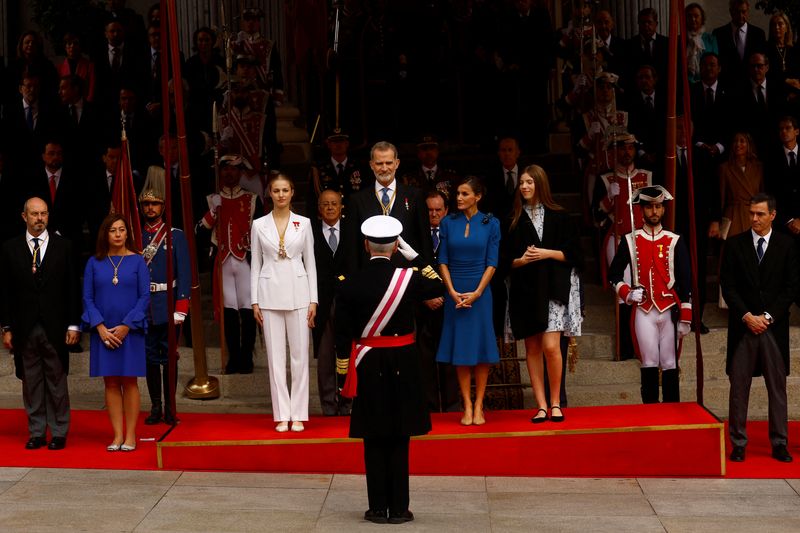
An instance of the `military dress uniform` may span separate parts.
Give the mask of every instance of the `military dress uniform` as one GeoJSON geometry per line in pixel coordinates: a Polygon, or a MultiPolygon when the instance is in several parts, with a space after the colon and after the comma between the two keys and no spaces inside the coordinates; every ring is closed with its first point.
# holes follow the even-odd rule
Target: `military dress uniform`
{"type": "Polygon", "coordinates": [[[229,357],[225,373],[251,373],[253,368],[253,350],[255,341],[256,325],[251,304],[250,267],[249,263],[250,241],[250,229],[254,218],[260,215],[262,210],[261,203],[256,194],[244,190],[240,185],[232,188],[223,187],[220,192],[208,196],[209,211],[204,215],[199,224],[205,228],[212,230],[211,241],[217,248],[214,282],[221,278],[223,298],[221,302],[215,300],[214,310],[224,307],[225,334],[229,357]],[[216,274],[221,268],[221,276],[216,274]]]}
{"type": "MultiPolygon", "coordinates": [[[[144,224],[142,234],[144,258],[150,272],[150,306],[146,339],[147,371],[146,375],[148,390],[152,404],[151,413],[145,423],[154,424],[160,422],[162,410],[162,387],[164,398],[164,419],[169,425],[175,421],[175,414],[171,412],[168,394],[170,381],[168,359],[169,351],[168,339],[169,313],[168,305],[167,254],[166,224],[162,221],[154,225],[144,224]]],[[[174,311],[182,322],[189,311],[189,302],[191,290],[191,272],[190,259],[186,237],[181,229],[172,228],[173,281],[174,311]]],[[[172,384],[177,384],[177,365],[176,372],[171,380],[172,384]]],[[[146,191],[140,198],[148,198],[146,191]]]]}
{"type": "MultiPolygon", "coordinates": [[[[386,257],[373,257],[358,274],[343,281],[337,291],[335,324],[337,356],[337,373],[348,366],[357,374],[357,393],[353,401],[350,429],[350,438],[363,438],[369,507],[366,518],[375,521],[389,521],[407,521],[409,499],[408,462],[409,440],[411,436],[426,434],[432,427],[426,406],[422,384],[419,355],[414,340],[414,317],[416,307],[424,300],[443,295],[444,286],[431,268],[427,267],[421,271],[406,269],[410,276],[407,287],[394,313],[375,337],[365,338],[362,333],[388,289],[398,269],[386,257]],[[350,359],[353,342],[368,343],[377,339],[384,344],[370,349],[356,367],[350,359]]],[[[390,220],[402,229],[400,222],[390,217],[378,216],[366,220],[365,224],[376,218],[390,220]]]]}
{"type": "Polygon", "coordinates": [[[435,169],[426,169],[420,166],[402,176],[402,182],[407,185],[413,186],[421,190],[426,194],[433,190],[437,190],[443,193],[447,198],[451,208],[455,206],[455,194],[460,176],[454,171],[437,165],[435,169]]]}
{"type": "MultiPolygon", "coordinates": [[[[683,239],[677,234],[665,229],[660,225],[654,227],[647,225],[624,236],[609,271],[609,279],[621,300],[631,303],[630,293],[637,288],[624,279],[623,273],[628,266],[636,269],[638,287],[644,288],[644,299],[640,302],[632,302],[635,308],[631,325],[637,357],[641,360],[642,398],[643,403],[657,403],[659,399],[659,381],[658,370],[662,369],[663,402],[679,402],[678,336],[676,332],[676,322],[683,323],[684,332],[688,332],[692,317],[692,308],[690,300],[691,284],[691,270],[689,254],[683,239]],[[635,247],[636,252],[634,260],[630,250],[635,247]]],[[[661,187],[650,187],[642,190],[643,195],[648,191],[661,189],[661,187]]]]}
{"type": "Polygon", "coordinates": [[[252,168],[243,173],[241,184],[245,189],[256,194],[263,200],[266,190],[266,174],[264,167],[264,163],[267,153],[266,125],[268,120],[266,111],[268,100],[268,93],[261,89],[249,89],[247,97],[247,103],[244,107],[230,106],[230,111],[220,115],[219,120],[222,133],[221,142],[222,147],[229,153],[235,153],[242,154],[252,168]]]}
{"type": "MultiPolygon", "coordinates": [[[[320,164],[311,167],[309,178],[309,188],[306,202],[306,206],[316,206],[319,197],[325,190],[333,190],[342,194],[342,203],[346,205],[350,195],[363,189],[371,187],[374,182],[374,176],[364,171],[362,166],[348,156],[344,163],[336,163],[332,158],[328,158],[320,164]],[[337,168],[340,164],[342,168],[337,168]]],[[[310,212],[314,209],[309,207],[310,212]]]]}

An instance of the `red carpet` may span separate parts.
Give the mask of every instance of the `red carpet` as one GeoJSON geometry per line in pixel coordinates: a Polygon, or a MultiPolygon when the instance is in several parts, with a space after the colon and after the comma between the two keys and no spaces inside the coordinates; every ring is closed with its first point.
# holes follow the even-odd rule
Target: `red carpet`
{"type": "MultiPolygon", "coordinates": [[[[632,476],[702,477],[719,475],[721,436],[727,441],[716,418],[693,403],[675,405],[596,407],[566,409],[567,421],[562,424],[547,423],[535,426],[528,421],[532,412],[504,411],[487,413],[488,425],[464,427],[458,423],[460,414],[434,415],[434,432],[412,441],[411,468],[413,474],[625,477],[632,476]],[[649,458],[656,456],[669,458],[657,465],[649,458]]],[[[347,438],[348,419],[313,417],[302,433],[277,434],[270,415],[213,414],[181,414],[182,423],[160,444],[164,468],[198,470],[363,473],[362,444],[347,438]]],[[[104,450],[110,439],[110,427],[105,411],[74,411],[67,449],[60,451],[23,449],[27,437],[25,416],[23,410],[0,410],[0,466],[123,469],[158,469],[156,441],[140,441],[134,453],[109,453],[104,450]]],[[[797,461],[786,466],[770,458],[766,422],[754,422],[747,425],[752,439],[743,464],[726,463],[726,477],[753,478],[800,478],[800,422],[790,423],[790,449],[797,461]]],[[[139,424],[139,438],[158,438],[168,427],[139,424]]]]}

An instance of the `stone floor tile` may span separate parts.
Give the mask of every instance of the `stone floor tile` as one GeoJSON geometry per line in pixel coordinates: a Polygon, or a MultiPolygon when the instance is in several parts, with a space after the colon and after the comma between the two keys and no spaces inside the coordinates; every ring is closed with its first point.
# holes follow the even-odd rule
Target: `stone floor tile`
{"type": "Polygon", "coordinates": [[[0,467],[0,481],[18,481],[24,478],[27,474],[34,469],[29,468],[11,467],[0,467]]]}
{"type": "MultiPolygon", "coordinates": [[[[368,508],[368,500],[366,489],[361,490],[330,490],[327,494],[320,516],[336,513],[361,513],[362,518],[364,513],[368,508]]],[[[415,501],[412,494],[411,501],[411,507],[413,511],[415,501]]]]}
{"type": "MultiPolygon", "coordinates": [[[[478,515],[460,515],[427,513],[414,509],[415,521],[401,525],[403,527],[397,531],[408,532],[459,533],[486,532],[490,531],[490,524],[488,515],[484,516],[478,515]]],[[[326,514],[319,518],[315,531],[320,532],[341,533],[342,531],[351,532],[386,531],[387,525],[373,524],[363,520],[363,511],[361,512],[341,512],[326,514]]]]}
{"type": "Polygon", "coordinates": [[[640,478],[638,482],[646,496],[660,494],[694,494],[698,495],[723,494],[752,494],[792,496],[795,490],[783,479],[676,479],[654,478],[640,478]]]}
{"type": "Polygon", "coordinates": [[[0,481],[0,494],[1,494],[11,487],[14,486],[15,482],[9,481],[0,481]]]}
{"type": "Polygon", "coordinates": [[[79,506],[65,506],[43,499],[38,503],[13,504],[3,503],[0,507],[0,520],[1,528],[4,533],[18,532],[31,533],[62,533],[68,531],[89,531],[93,532],[132,531],[145,518],[151,507],[144,508],[131,505],[123,507],[111,508],[105,505],[93,506],[91,502],[85,501],[79,506]]]}
{"type": "Polygon", "coordinates": [[[205,509],[219,511],[237,509],[274,510],[304,512],[319,512],[327,495],[327,490],[321,489],[299,489],[248,487],[211,487],[175,486],[167,492],[162,501],[172,505],[200,510],[205,509]]]}
{"type": "Polygon", "coordinates": [[[274,488],[319,489],[329,489],[333,475],[325,474],[282,474],[258,473],[211,472],[183,472],[175,485],[180,486],[254,487],[274,488]]]}
{"type": "Polygon", "coordinates": [[[635,479],[592,478],[546,478],[524,477],[486,477],[486,488],[489,493],[498,492],[521,492],[544,493],[550,494],[555,493],[595,493],[618,494],[641,494],[641,490],[635,479]]]}
{"type": "Polygon", "coordinates": [[[686,495],[682,494],[666,495],[650,495],[648,499],[656,513],[661,517],[677,517],[686,516],[709,517],[789,517],[793,518],[800,517],[800,495],[790,496],[762,495],[755,492],[748,494],[738,494],[686,495]]]}
{"type": "Polygon", "coordinates": [[[785,480],[799,495],[800,493],[800,479],[787,479],[785,480]]]}
{"type": "Polygon", "coordinates": [[[19,481],[0,495],[0,506],[15,504],[23,504],[36,501],[47,502],[49,506],[69,508],[128,509],[151,509],[166,492],[169,487],[165,486],[102,483],[94,484],[75,482],[48,483],[19,481]]]}
{"type": "Polygon", "coordinates": [[[201,512],[197,509],[188,507],[178,507],[162,500],[136,528],[135,532],[208,533],[256,532],[274,531],[284,533],[312,531],[317,519],[317,512],[303,512],[288,510],[262,509],[215,508],[207,509],[201,512]]]}
{"type": "Polygon", "coordinates": [[[661,521],[668,533],[695,533],[699,531],[706,533],[757,533],[761,532],[778,533],[795,533],[800,530],[800,517],[790,518],[785,517],[775,518],[767,516],[751,517],[705,517],[683,516],[681,517],[662,517],[661,521]]]}
{"type": "Polygon", "coordinates": [[[335,474],[331,484],[331,490],[362,491],[366,491],[366,479],[365,475],[335,474]]]}
{"type": "MultiPolygon", "coordinates": [[[[488,504],[486,494],[477,492],[415,491],[411,491],[409,508],[415,513],[440,514],[462,514],[467,515],[484,514],[488,512],[488,504]]],[[[321,514],[326,515],[339,512],[364,512],[368,507],[368,500],[366,491],[356,491],[330,490],[321,514]]]]}
{"type": "Polygon", "coordinates": [[[571,513],[586,516],[650,516],[654,514],[650,505],[644,497],[627,494],[576,493],[568,494],[525,493],[505,492],[507,493],[489,493],[488,498],[491,517],[529,517],[533,518],[544,515],[561,516],[571,513]]]}
{"type": "Polygon", "coordinates": [[[643,516],[631,517],[597,516],[547,516],[524,517],[491,516],[491,532],[496,533],[510,533],[514,532],[527,533],[534,531],[538,533],[567,533],[571,532],[580,533],[590,532],[595,533],[663,533],[665,530],[658,518],[654,516],[648,517],[643,516]]]}
{"type": "Polygon", "coordinates": [[[412,495],[417,491],[437,491],[460,492],[486,492],[486,478],[477,476],[410,476],[410,491],[412,495]]]}
{"type": "Polygon", "coordinates": [[[122,484],[131,485],[160,485],[171,486],[181,476],[179,471],[110,470],[98,469],[81,469],[37,468],[30,471],[24,479],[25,482],[56,483],[122,484]]]}

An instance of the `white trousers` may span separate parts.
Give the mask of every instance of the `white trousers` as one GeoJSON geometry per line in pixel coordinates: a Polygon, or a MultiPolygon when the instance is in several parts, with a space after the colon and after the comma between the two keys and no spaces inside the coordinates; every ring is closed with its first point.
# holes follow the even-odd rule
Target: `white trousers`
{"type": "Polygon", "coordinates": [[[641,363],[642,368],[658,367],[664,370],[676,369],[676,362],[675,326],[672,320],[671,309],[661,313],[654,307],[648,314],[637,306],[634,322],[637,344],[642,358],[641,363]]]}
{"type": "Polygon", "coordinates": [[[309,346],[310,332],[307,321],[308,307],[284,311],[268,310],[262,309],[265,341],[268,361],[273,417],[275,421],[307,421],[309,400],[309,346]],[[287,335],[290,348],[291,394],[287,386],[286,365],[286,345],[287,335]]]}
{"type": "Polygon", "coordinates": [[[225,308],[234,309],[252,309],[251,290],[250,267],[246,260],[239,260],[230,255],[222,262],[223,304],[225,308]]]}

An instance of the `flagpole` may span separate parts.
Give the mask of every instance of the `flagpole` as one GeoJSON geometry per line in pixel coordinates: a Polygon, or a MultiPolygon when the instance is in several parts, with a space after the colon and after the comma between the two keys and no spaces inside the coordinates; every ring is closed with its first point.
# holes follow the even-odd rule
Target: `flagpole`
{"type": "Polygon", "coordinates": [[[204,329],[198,268],[196,259],[197,255],[195,237],[191,230],[194,226],[188,152],[183,104],[183,89],[178,38],[176,0],[161,0],[167,9],[167,33],[173,76],[174,102],[179,153],[180,190],[184,229],[190,257],[192,283],[191,287],[190,314],[195,377],[186,385],[186,395],[192,399],[209,399],[218,398],[220,394],[219,382],[216,377],[208,375],[205,347],[204,329]]]}

